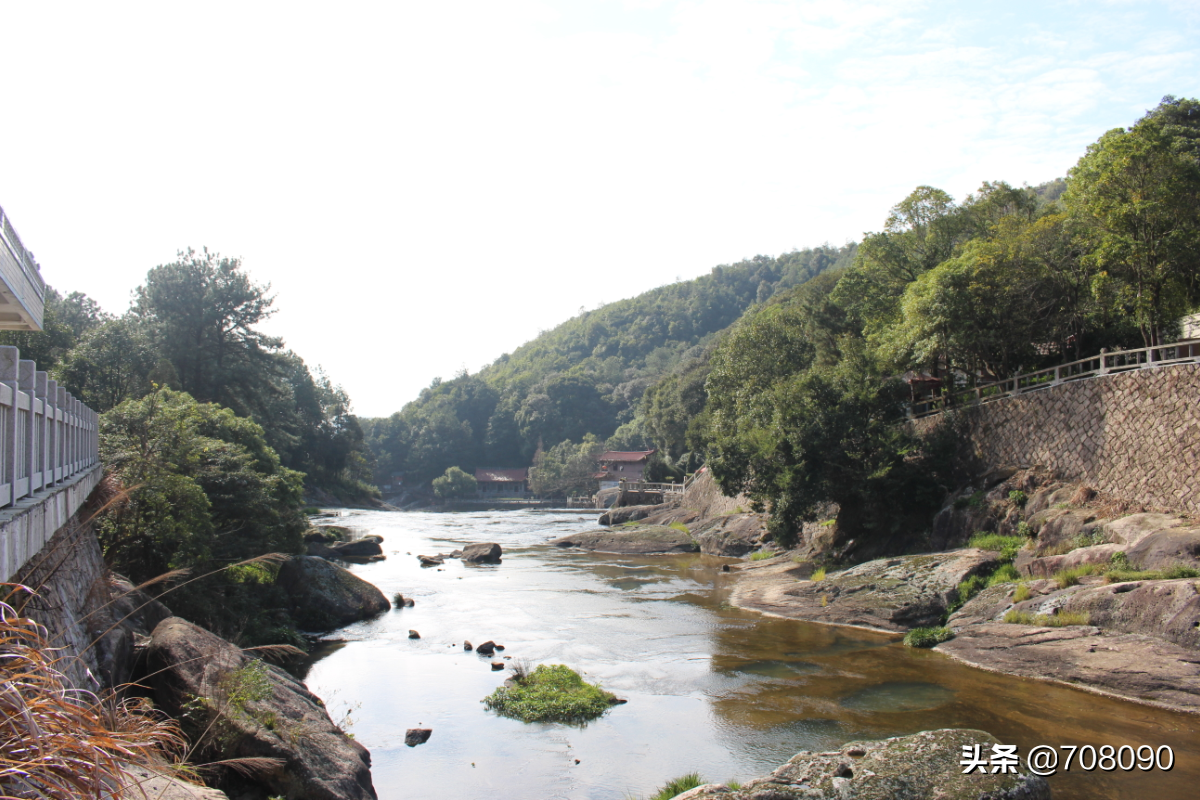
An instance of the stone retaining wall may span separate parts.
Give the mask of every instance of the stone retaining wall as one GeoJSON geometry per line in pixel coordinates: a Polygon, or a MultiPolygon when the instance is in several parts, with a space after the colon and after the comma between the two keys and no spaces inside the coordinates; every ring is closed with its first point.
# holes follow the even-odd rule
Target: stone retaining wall
{"type": "Polygon", "coordinates": [[[1149,506],[1200,515],[1200,365],[1188,364],[1145,369],[1086,379],[957,411],[913,421],[917,432],[927,432],[947,420],[959,423],[977,458],[988,466],[1044,466],[1066,480],[1084,481],[1103,492],[1149,506]]]}

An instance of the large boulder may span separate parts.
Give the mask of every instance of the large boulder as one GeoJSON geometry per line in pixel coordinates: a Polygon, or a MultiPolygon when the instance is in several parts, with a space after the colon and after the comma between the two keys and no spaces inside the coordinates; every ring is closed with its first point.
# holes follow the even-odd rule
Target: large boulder
{"type": "Polygon", "coordinates": [[[587,531],[554,539],[549,544],[562,548],[575,548],[591,551],[627,554],[656,554],[698,552],[701,548],[694,538],[686,531],[664,526],[643,525],[631,528],[587,531]]]}
{"type": "Polygon", "coordinates": [[[501,562],[502,549],[500,545],[495,543],[476,543],[467,545],[462,549],[460,557],[463,562],[470,563],[480,563],[497,564],[501,562]]]}
{"type": "Polygon", "coordinates": [[[611,526],[620,525],[626,522],[642,520],[665,509],[671,507],[660,503],[659,505],[644,505],[617,507],[612,508],[600,516],[598,523],[603,526],[611,526]]]}
{"type": "Polygon", "coordinates": [[[1102,544],[1074,549],[1062,555],[1038,557],[1031,551],[1023,549],[1018,552],[1014,560],[1014,566],[1021,574],[1038,578],[1049,578],[1061,571],[1089,564],[1107,567],[1113,555],[1126,549],[1121,545],[1115,544],[1102,544]]]}
{"type": "Polygon", "coordinates": [[[980,730],[944,729],[876,741],[849,742],[837,750],[816,753],[803,751],[766,777],[750,780],[736,791],[718,783],[702,786],[676,796],[675,800],[903,800],[1050,800],[1050,788],[1044,778],[1021,771],[1019,765],[1015,773],[991,772],[989,765],[966,774],[961,762],[966,748],[977,749],[985,763],[1000,740],[980,730]]]}
{"type": "MultiPolygon", "coordinates": [[[[183,719],[193,745],[205,759],[252,758],[278,759],[277,766],[256,772],[251,784],[268,793],[292,800],[376,800],[371,780],[369,752],[332,723],[319,698],[310,693],[303,684],[279,668],[250,657],[234,645],[179,617],[170,617],[155,627],[148,649],[149,682],[158,706],[183,719]]],[[[246,780],[229,771],[221,786],[239,795],[246,780]]]]}
{"type": "Polygon", "coordinates": [[[1193,712],[1200,711],[1200,660],[1195,656],[1200,643],[1200,595],[1193,580],[1155,581],[1107,584],[1098,578],[1083,578],[1083,583],[1062,589],[1052,580],[1035,580],[1022,585],[1023,600],[1016,600],[1017,584],[998,585],[983,590],[949,618],[947,625],[955,632],[955,637],[935,648],[967,663],[1003,673],[1072,684],[1109,693],[1137,702],[1153,702],[1193,712]],[[1064,612],[1088,613],[1088,624],[1053,627],[1003,622],[1009,610],[1049,616],[1064,612]]]}
{"type": "Polygon", "coordinates": [[[1148,534],[1125,552],[1130,563],[1142,570],[1164,570],[1176,565],[1200,568],[1200,528],[1173,528],[1148,534]]]}
{"type": "Polygon", "coordinates": [[[381,555],[382,551],[381,545],[382,537],[375,535],[369,535],[361,538],[343,542],[339,542],[327,545],[336,557],[351,557],[360,558],[381,555]]]}
{"type": "Polygon", "coordinates": [[[719,517],[693,532],[700,546],[701,552],[712,555],[734,557],[742,557],[760,548],[771,539],[763,517],[757,514],[743,513],[719,517]]]}
{"type": "Polygon", "coordinates": [[[297,556],[284,563],[276,580],[289,595],[293,617],[301,627],[310,630],[327,630],[371,617],[390,609],[390,603],[378,588],[345,569],[322,558],[311,556],[297,556]]]}
{"type": "Polygon", "coordinates": [[[821,581],[804,580],[808,565],[775,559],[746,564],[730,601],[735,605],[791,618],[901,633],[915,627],[940,625],[960,583],[971,576],[989,571],[997,565],[997,553],[976,549],[962,549],[948,552],[880,559],[868,562],[828,575],[821,581]]]}

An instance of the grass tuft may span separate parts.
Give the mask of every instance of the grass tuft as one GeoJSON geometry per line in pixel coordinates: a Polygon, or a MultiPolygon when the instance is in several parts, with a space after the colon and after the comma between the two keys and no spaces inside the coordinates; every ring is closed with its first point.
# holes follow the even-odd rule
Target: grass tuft
{"type": "Polygon", "coordinates": [[[752,553],[750,557],[750,561],[757,561],[769,559],[774,557],[778,554],[774,551],[764,550],[760,550],[752,553]]]}
{"type": "Polygon", "coordinates": [[[1064,589],[1070,586],[1078,584],[1081,577],[1100,573],[1105,571],[1103,566],[1095,564],[1083,564],[1081,565],[1060,571],[1053,576],[1053,578],[1060,589],[1064,589]]]}
{"type": "Polygon", "coordinates": [[[1029,585],[1026,583],[1020,583],[1015,590],[1013,597],[1013,602],[1021,602],[1028,599],[1031,595],[1031,591],[1029,585]]]}
{"type": "Polygon", "coordinates": [[[527,722],[558,722],[576,724],[584,723],[603,715],[616,700],[615,696],[601,689],[598,684],[587,684],[579,674],[564,665],[542,665],[515,681],[514,685],[501,687],[483,701],[486,707],[501,715],[527,722]]]}
{"type": "Polygon", "coordinates": [[[813,572],[810,578],[811,581],[815,582],[819,582],[823,581],[826,577],[826,570],[824,567],[820,567],[813,572]]]}
{"type": "Polygon", "coordinates": [[[679,521],[675,521],[670,523],[668,527],[682,532],[690,535],[690,531],[688,527],[683,522],[679,521]]]}
{"type": "Polygon", "coordinates": [[[1014,609],[1007,612],[1003,618],[1004,623],[1041,626],[1046,627],[1060,627],[1080,625],[1086,625],[1090,623],[1090,615],[1086,612],[1074,612],[1060,611],[1056,614],[1038,614],[1014,609]]]}
{"type": "Polygon", "coordinates": [[[999,552],[1001,561],[1011,562],[1018,552],[1026,544],[1026,539],[1021,536],[1009,536],[979,531],[969,539],[968,546],[973,548],[999,552]]]}
{"type": "MultiPolygon", "coordinates": [[[[109,796],[127,787],[137,796],[126,767],[145,766],[170,773],[187,746],[178,724],[151,708],[149,702],[138,697],[120,701],[112,694],[102,697],[72,687],[57,666],[45,629],[29,618],[22,617],[9,605],[0,601],[0,720],[0,797],[41,797],[51,800],[109,796]]],[[[3,584],[10,598],[24,587],[3,584]]]]}
{"type": "Polygon", "coordinates": [[[986,585],[989,588],[997,585],[1019,581],[1021,577],[1014,566],[1010,563],[1005,563],[998,568],[987,580],[986,585]]]}
{"type": "Polygon", "coordinates": [[[906,647],[929,648],[954,638],[954,633],[946,627],[919,627],[911,630],[904,636],[903,643],[906,647]]]}
{"type": "Polygon", "coordinates": [[[676,778],[663,785],[649,800],[670,800],[679,794],[705,784],[705,780],[696,772],[692,772],[676,778]]]}

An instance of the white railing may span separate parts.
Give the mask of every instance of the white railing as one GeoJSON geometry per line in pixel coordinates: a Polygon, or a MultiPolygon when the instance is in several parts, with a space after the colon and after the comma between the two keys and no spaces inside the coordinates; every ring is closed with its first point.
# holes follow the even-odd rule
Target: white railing
{"type": "Polygon", "coordinates": [[[3,280],[28,316],[27,322],[35,322],[34,329],[40,329],[43,319],[46,288],[34,258],[24,246],[3,209],[0,207],[0,280],[3,280]]]}
{"type": "Polygon", "coordinates": [[[99,463],[98,415],[48,377],[47,373],[36,369],[35,361],[21,359],[17,347],[0,346],[0,508],[12,505],[21,499],[65,481],[99,463]]]}
{"type": "Polygon", "coordinates": [[[682,494],[685,486],[681,483],[664,483],[652,482],[634,481],[632,482],[621,482],[621,488],[628,492],[662,492],[665,494],[682,494]]]}
{"type": "Polygon", "coordinates": [[[1200,363],[1200,342],[1192,341],[1132,350],[1108,352],[1038,371],[1018,375],[1005,380],[960,390],[912,405],[911,418],[919,418],[939,413],[948,408],[984,403],[1056,386],[1076,380],[1133,370],[1188,363],[1200,363]]]}

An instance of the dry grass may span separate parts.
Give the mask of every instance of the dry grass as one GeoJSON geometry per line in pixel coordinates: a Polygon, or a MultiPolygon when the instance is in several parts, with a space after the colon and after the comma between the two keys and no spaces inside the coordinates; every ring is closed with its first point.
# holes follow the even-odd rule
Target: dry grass
{"type": "Polygon", "coordinates": [[[119,700],[112,693],[102,697],[72,687],[57,668],[53,650],[47,645],[45,628],[17,613],[9,603],[0,603],[0,730],[0,794],[4,797],[33,797],[61,800],[108,797],[117,789],[134,788],[124,768],[138,765],[160,772],[173,772],[187,746],[176,722],[155,711],[142,699],[119,700]]]}

